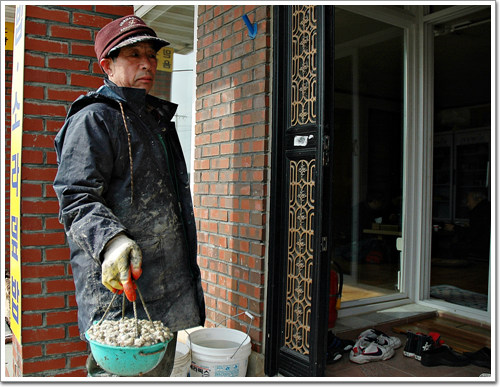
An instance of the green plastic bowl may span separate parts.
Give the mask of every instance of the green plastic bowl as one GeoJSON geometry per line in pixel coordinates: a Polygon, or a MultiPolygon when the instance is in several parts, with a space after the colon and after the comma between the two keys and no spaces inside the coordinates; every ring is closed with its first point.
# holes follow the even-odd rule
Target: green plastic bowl
{"type": "Polygon", "coordinates": [[[170,340],[166,342],[155,344],[151,346],[137,347],[122,347],[103,344],[89,338],[88,333],[85,331],[85,336],[90,344],[92,355],[99,366],[109,373],[120,376],[134,376],[148,372],[155,368],[162,360],[170,340]]]}

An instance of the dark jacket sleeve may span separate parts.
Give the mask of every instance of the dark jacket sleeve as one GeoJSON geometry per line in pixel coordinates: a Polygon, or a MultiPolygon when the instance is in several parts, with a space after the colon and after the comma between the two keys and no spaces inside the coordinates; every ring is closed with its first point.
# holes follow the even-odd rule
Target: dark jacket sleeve
{"type": "Polygon", "coordinates": [[[105,198],[109,182],[113,172],[115,150],[113,144],[114,142],[110,134],[116,118],[106,116],[106,121],[99,112],[84,109],[67,119],[65,124],[56,137],[55,144],[58,162],[58,170],[54,183],[54,188],[60,204],[59,220],[64,226],[67,236],[92,258],[100,262],[100,256],[105,244],[115,235],[126,229],[108,207],[105,198]]]}

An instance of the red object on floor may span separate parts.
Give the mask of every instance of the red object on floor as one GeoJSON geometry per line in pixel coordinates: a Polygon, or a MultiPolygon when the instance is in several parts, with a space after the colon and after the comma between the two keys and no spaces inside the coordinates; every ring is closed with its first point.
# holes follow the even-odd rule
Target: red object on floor
{"type": "Polygon", "coordinates": [[[329,300],[329,319],[328,328],[330,329],[334,327],[336,322],[338,313],[337,309],[340,305],[340,301],[339,280],[339,276],[335,270],[330,270],[330,290],[329,295],[330,293],[329,300]]]}

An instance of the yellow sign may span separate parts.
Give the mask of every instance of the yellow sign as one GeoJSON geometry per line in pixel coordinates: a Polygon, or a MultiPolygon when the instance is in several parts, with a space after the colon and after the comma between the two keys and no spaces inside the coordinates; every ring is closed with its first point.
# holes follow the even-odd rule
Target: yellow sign
{"type": "Polygon", "coordinates": [[[13,59],[11,117],[11,151],[10,174],[10,271],[11,281],[10,308],[11,312],[10,317],[10,328],[20,344],[21,342],[21,318],[22,314],[21,303],[21,185],[21,168],[23,116],[24,66],[25,34],[25,5],[16,5],[15,21],[13,33],[13,59]]]}
{"type": "Polygon", "coordinates": [[[13,50],[14,30],[14,23],[6,22],[5,23],[5,50],[13,50]]]}
{"type": "Polygon", "coordinates": [[[172,72],[173,70],[174,49],[170,47],[164,47],[157,52],[157,70],[159,71],[172,72]]]}

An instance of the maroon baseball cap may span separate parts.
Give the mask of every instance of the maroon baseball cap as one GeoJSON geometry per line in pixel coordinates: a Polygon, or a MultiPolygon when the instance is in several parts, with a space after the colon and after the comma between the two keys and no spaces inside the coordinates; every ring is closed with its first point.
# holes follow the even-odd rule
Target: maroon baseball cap
{"type": "Polygon", "coordinates": [[[143,41],[150,41],[157,51],[170,43],[163,39],[157,37],[155,31],[148,26],[142,19],[134,15],[128,15],[113,21],[106,25],[97,33],[94,47],[97,58],[99,62],[108,55],[110,51],[116,49],[137,43],[143,41]]]}

